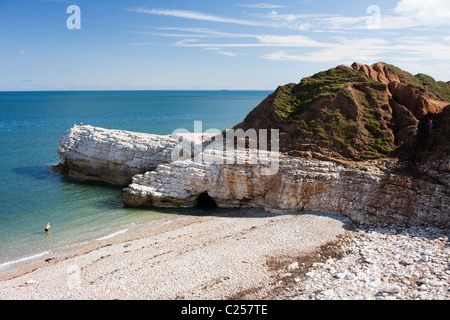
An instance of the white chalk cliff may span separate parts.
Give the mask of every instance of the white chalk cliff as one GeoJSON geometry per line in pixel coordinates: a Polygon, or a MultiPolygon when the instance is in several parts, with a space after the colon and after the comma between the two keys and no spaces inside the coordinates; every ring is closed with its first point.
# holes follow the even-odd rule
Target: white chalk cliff
{"type": "Polygon", "coordinates": [[[169,136],[163,136],[117,130],[110,130],[86,125],[72,127],[61,139],[58,151],[61,160],[54,170],[88,180],[99,180],[125,186],[129,184],[133,175],[155,169],[160,163],[166,163],[170,161],[170,151],[178,142],[169,136]]]}
{"type": "MultiPolygon", "coordinates": [[[[203,161],[196,161],[191,158],[181,161],[171,161],[172,149],[180,143],[176,137],[136,133],[85,126],[78,126],[71,129],[62,137],[59,150],[61,161],[54,170],[86,179],[99,180],[127,186],[123,192],[123,201],[126,206],[143,207],[186,207],[195,206],[199,198],[207,194],[219,207],[261,207],[273,212],[292,211],[314,211],[340,213],[360,222],[401,222],[409,224],[426,224],[449,227],[450,193],[450,175],[447,161],[422,167],[409,167],[408,164],[386,159],[363,162],[337,162],[293,157],[277,154],[275,158],[279,160],[274,174],[264,174],[271,164],[258,160],[243,164],[229,164],[225,161],[217,161],[218,154],[212,162],[205,156],[203,161]]],[[[256,153],[257,158],[262,154],[256,153]]]]}

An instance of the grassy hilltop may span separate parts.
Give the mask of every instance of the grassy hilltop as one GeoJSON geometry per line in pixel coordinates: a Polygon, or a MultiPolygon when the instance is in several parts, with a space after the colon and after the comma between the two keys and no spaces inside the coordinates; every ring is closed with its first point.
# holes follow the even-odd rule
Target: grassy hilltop
{"type": "Polygon", "coordinates": [[[361,160],[388,157],[410,157],[415,149],[414,157],[421,153],[431,152],[430,148],[437,148],[448,155],[450,151],[449,117],[450,111],[450,84],[443,82],[437,82],[431,77],[423,74],[413,75],[390,64],[378,63],[371,66],[355,63],[350,67],[341,65],[302,79],[298,84],[292,83],[280,86],[249,114],[242,123],[238,124],[235,128],[280,129],[280,143],[281,151],[294,155],[325,157],[350,160],[361,160]],[[426,126],[431,118],[435,123],[432,140],[426,126]]]}

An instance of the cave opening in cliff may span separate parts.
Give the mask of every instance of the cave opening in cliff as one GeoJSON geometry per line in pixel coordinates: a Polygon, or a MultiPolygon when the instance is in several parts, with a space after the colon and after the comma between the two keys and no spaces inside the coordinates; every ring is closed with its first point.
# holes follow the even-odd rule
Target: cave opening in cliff
{"type": "Polygon", "coordinates": [[[217,206],[214,200],[209,196],[207,192],[203,192],[205,193],[201,193],[197,199],[197,201],[196,206],[199,208],[216,208],[217,206]]]}

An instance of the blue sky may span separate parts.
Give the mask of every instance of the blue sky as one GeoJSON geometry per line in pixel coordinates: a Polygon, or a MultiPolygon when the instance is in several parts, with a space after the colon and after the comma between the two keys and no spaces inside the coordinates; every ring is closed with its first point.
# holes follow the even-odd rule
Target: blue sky
{"type": "Polygon", "coordinates": [[[277,1],[251,0],[209,1],[79,0],[0,0],[0,91],[19,90],[162,90],[171,89],[194,90],[236,89],[249,90],[273,90],[279,85],[299,81],[304,77],[341,64],[349,65],[355,61],[370,64],[381,61],[394,64],[414,74],[422,72],[444,81],[450,81],[450,0],[344,1],[293,0],[277,1]],[[69,5],[77,5],[80,9],[81,29],[68,29],[66,20],[72,16],[66,12],[69,5]]]}

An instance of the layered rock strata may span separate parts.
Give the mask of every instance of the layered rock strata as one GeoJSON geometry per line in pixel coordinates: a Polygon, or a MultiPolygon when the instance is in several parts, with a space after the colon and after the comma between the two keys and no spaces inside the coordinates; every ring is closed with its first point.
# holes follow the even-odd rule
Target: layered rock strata
{"type": "Polygon", "coordinates": [[[234,165],[207,163],[195,163],[191,161],[182,161],[161,165],[154,171],[134,176],[132,184],[124,190],[123,201],[127,206],[190,207],[196,205],[199,198],[206,194],[220,207],[262,207],[271,212],[296,211],[313,211],[341,213],[356,221],[368,223],[379,222],[396,222],[410,224],[426,224],[442,226],[449,226],[450,193],[449,188],[450,178],[447,174],[446,180],[437,181],[429,172],[417,171],[412,175],[411,169],[392,161],[386,160],[346,165],[335,162],[280,156],[278,173],[271,175],[261,175],[262,164],[244,165],[234,165]]]}
{"type": "Polygon", "coordinates": [[[139,133],[117,130],[110,130],[86,125],[73,127],[61,138],[58,150],[61,160],[53,170],[87,180],[99,180],[125,186],[129,184],[133,175],[156,169],[159,164],[169,162],[171,149],[178,143],[173,137],[139,133]]]}
{"type": "Polygon", "coordinates": [[[301,210],[340,213],[362,222],[401,222],[411,224],[428,224],[449,227],[450,193],[450,175],[447,170],[449,161],[441,161],[416,168],[388,159],[363,162],[339,162],[293,157],[271,152],[240,150],[235,151],[231,160],[221,153],[204,151],[201,158],[190,158],[180,161],[172,161],[172,151],[180,143],[176,137],[145,134],[85,126],[71,128],[63,137],[59,149],[62,161],[55,167],[59,171],[89,180],[99,180],[127,186],[123,192],[123,201],[126,206],[137,207],[191,207],[197,205],[202,197],[211,198],[218,207],[262,207],[269,211],[277,212],[301,210]]]}

